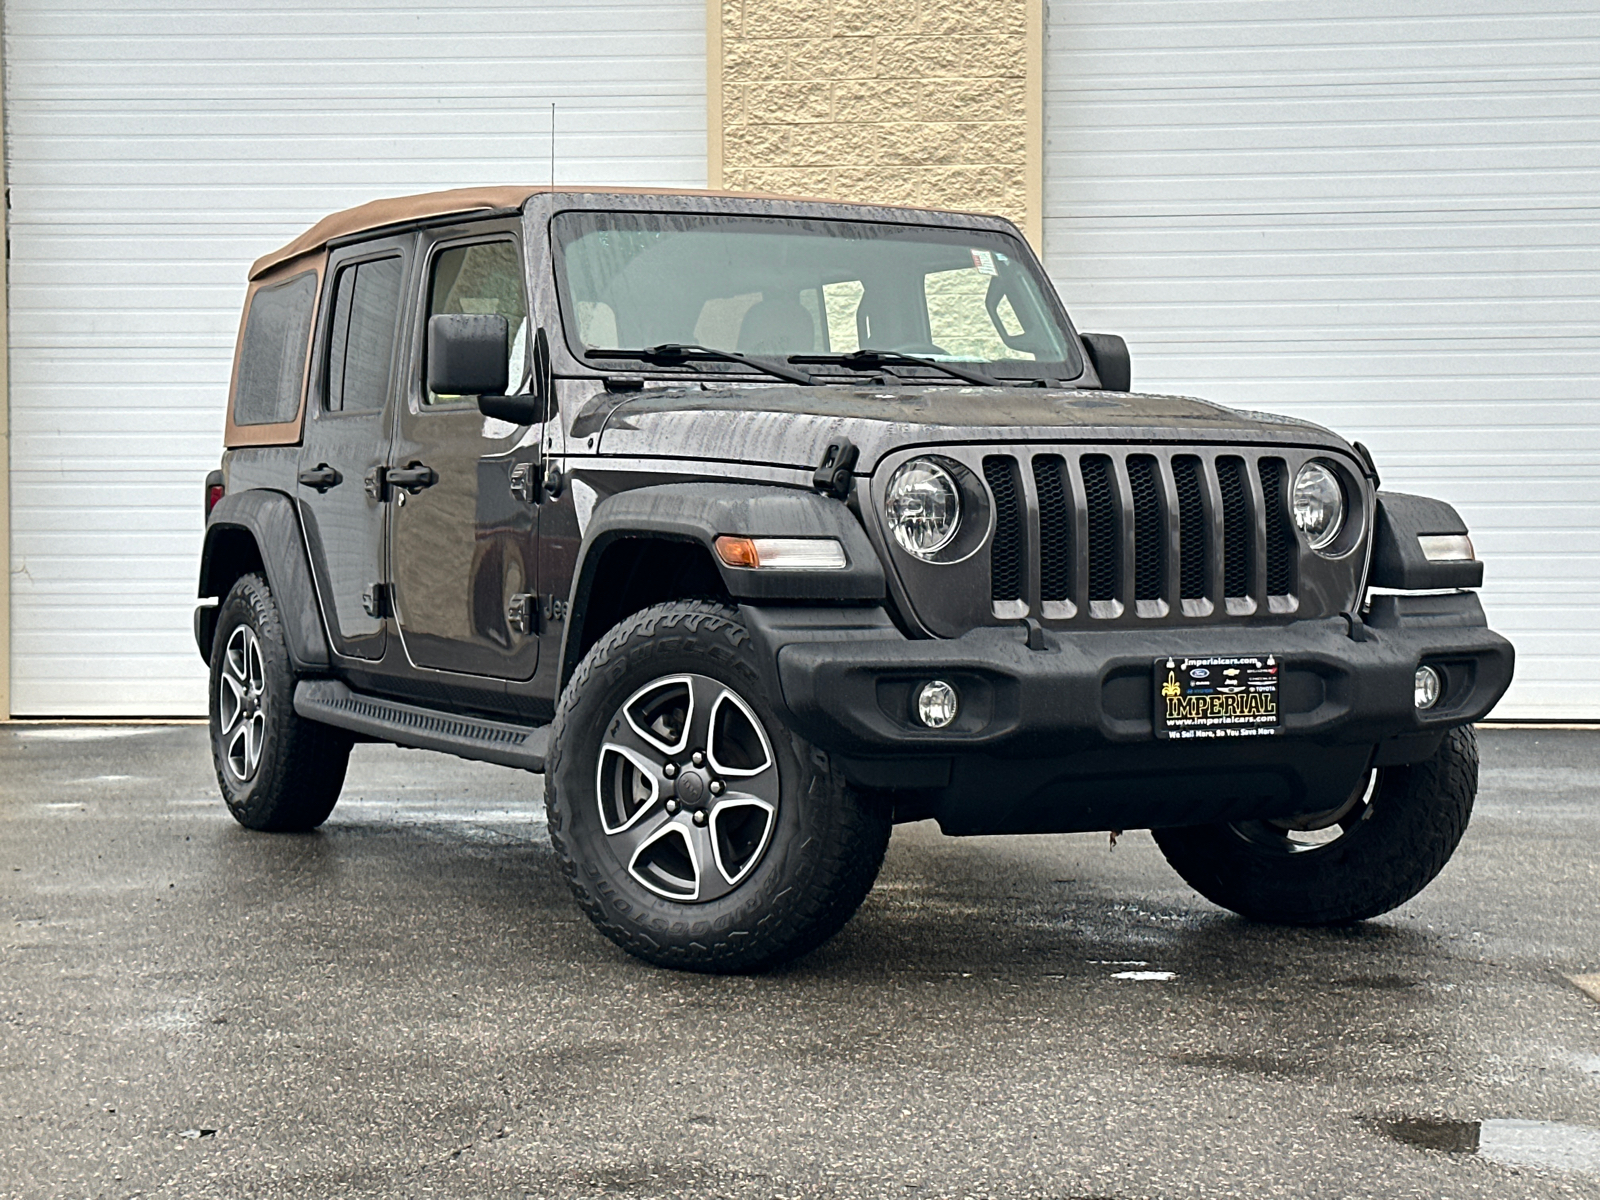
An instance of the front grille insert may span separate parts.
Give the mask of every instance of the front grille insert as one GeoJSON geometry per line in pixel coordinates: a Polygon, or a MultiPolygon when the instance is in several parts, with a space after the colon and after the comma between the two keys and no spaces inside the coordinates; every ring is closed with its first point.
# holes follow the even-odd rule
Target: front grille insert
{"type": "Polygon", "coordinates": [[[1120,525],[1112,476],[1111,460],[1105,455],[1083,456],[1080,464],[1088,510],[1088,597],[1091,602],[1109,602],[1117,599],[1121,546],[1120,525]]]}
{"type": "Polygon", "coordinates": [[[1250,515],[1243,459],[1225,456],[1217,461],[1217,472],[1223,510],[1224,542],[1224,595],[1228,598],[1244,598],[1248,596],[1251,576],[1253,522],[1250,515]]]}
{"type": "Polygon", "coordinates": [[[1134,512],[1135,598],[1139,601],[1160,601],[1165,593],[1166,525],[1155,459],[1147,454],[1127,459],[1127,469],[1134,512]]]}
{"type": "Polygon", "coordinates": [[[1065,462],[1060,456],[1046,455],[1034,457],[1033,467],[1039,506],[1040,540],[1040,597],[1043,602],[1054,603],[1071,600],[1073,571],[1072,518],[1068,481],[1065,476],[1065,462]]]}
{"type": "Polygon", "coordinates": [[[1022,508],[1015,473],[1015,460],[1008,456],[989,456],[983,460],[983,471],[995,502],[995,529],[991,550],[991,600],[995,603],[1020,602],[1023,596],[1022,579],[1022,508]]]}
{"type": "Polygon", "coordinates": [[[1285,486],[1286,466],[1283,460],[1275,458],[1263,458],[1258,465],[1265,510],[1267,591],[1271,596],[1286,595],[1293,591],[1293,567],[1297,545],[1288,510],[1288,497],[1285,486]]]}
{"type": "Polygon", "coordinates": [[[1035,612],[1049,621],[1205,618],[1221,611],[1232,617],[1299,612],[1301,545],[1292,525],[1287,488],[1296,461],[1247,449],[1216,451],[1200,448],[1173,454],[1148,449],[1077,454],[1009,452],[988,454],[980,462],[994,502],[995,533],[990,550],[990,591],[995,618],[1014,619],[1035,612]]]}
{"type": "Polygon", "coordinates": [[[1180,595],[1183,600],[1200,600],[1206,596],[1208,577],[1208,523],[1204,508],[1200,460],[1192,456],[1179,456],[1172,461],[1179,509],[1180,543],[1180,595]]]}

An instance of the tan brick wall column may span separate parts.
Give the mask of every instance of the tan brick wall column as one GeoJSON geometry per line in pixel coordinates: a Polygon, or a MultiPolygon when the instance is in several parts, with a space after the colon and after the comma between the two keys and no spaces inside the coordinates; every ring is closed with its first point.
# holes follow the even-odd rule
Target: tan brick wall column
{"type": "Polygon", "coordinates": [[[711,186],[862,201],[992,211],[1017,220],[1038,249],[1042,190],[1043,0],[708,0],[709,173],[711,186]]]}

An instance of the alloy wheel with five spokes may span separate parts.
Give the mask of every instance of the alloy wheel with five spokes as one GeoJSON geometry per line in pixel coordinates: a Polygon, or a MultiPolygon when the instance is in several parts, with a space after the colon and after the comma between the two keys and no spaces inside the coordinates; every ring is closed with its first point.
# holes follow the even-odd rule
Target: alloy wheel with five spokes
{"type": "Polygon", "coordinates": [[[253,629],[243,623],[232,631],[225,646],[217,685],[218,720],[225,764],[234,777],[242,782],[252,780],[259,766],[266,735],[266,716],[264,708],[266,685],[260,646],[253,629]]]}
{"type": "Polygon", "coordinates": [[[726,896],[748,878],[768,848],[778,817],[781,789],[778,766],[769,737],[753,708],[732,688],[706,675],[684,672],[655,679],[629,696],[612,715],[598,753],[596,788],[601,828],[613,853],[632,880],[660,897],[686,904],[708,903],[726,896]]]}

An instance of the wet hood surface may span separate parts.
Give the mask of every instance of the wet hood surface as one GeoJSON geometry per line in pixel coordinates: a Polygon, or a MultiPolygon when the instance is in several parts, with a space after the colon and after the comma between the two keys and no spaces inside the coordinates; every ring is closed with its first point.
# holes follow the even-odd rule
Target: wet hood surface
{"type": "Polygon", "coordinates": [[[804,467],[814,466],[829,439],[848,436],[862,451],[858,472],[869,473],[883,454],[904,447],[945,443],[1097,442],[1264,443],[1307,445],[1347,450],[1344,439],[1312,423],[1272,414],[1235,410],[1191,397],[1059,389],[923,386],[919,383],[901,387],[839,386],[703,386],[651,388],[632,393],[598,393],[582,408],[571,433],[578,438],[596,437],[595,450],[606,455],[683,457],[804,467]]]}

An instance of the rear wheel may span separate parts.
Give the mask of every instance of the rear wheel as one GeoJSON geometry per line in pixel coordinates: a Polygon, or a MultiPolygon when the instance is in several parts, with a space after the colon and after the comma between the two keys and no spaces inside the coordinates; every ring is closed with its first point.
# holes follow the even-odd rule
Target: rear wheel
{"type": "Polygon", "coordinates": [[[1477,789],[1478,754],[1471,727],[1451,729],[1432,758],[1408,766],[1376,768],[1367,774],[1345,802],[1329,811],[1275,821],[1252,821],[1152,831],[1167,860],[1191,886],[1215,903],[1255,920],[1296,925],[1332,925],[1364,920],[1392,910],[1418,894],[1444,869],[1465,831],[1477,789]]]}
{"type": "Polygon", "coordinates": [[[347,733],[300,718],[293,708],[294,675],[288,655],[281,618],[269,588],[259,574],[241,576],[220,606],[211,659],[210,696],[210,733],[215,767],[221,791],[232,815],[246,828],[277,833],[316,829],[331,813],[342,787],[352,742],[347,733]]]}
{"type": "Polygon", "coordinates": [[[888,805],[848,788],[823,754],[787,732],[763,696],[749,635],[729,607],[705,602],[673,602],[644,610],[621,623],[591,649],[565,691],[552,728],[546,774],[546,801],[551,837],[575,897],[600,930],[625,950],[651,963],[699,971],[740,972],[766,969],[805,953],[827,939],[850,918],[873,884],[891,831],[888,805]]]}

